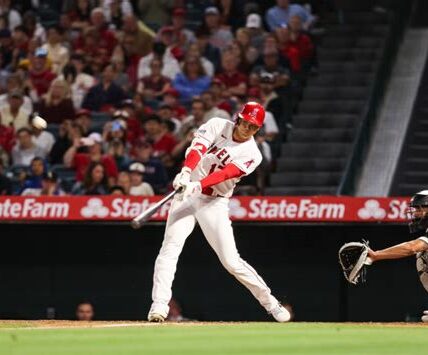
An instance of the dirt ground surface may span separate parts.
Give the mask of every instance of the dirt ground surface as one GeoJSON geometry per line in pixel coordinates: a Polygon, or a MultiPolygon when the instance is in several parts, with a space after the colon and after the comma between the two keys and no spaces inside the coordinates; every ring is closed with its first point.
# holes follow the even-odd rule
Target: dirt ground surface
{"type": "MultiPolygon", "coordinates": [[[[81,321],[59,320],[0,320],[0,330],[5,329],[17,328],[46,329],[75,328],[82,328],[137,327],[142,327],[165,326],[171,325],[178,326],[202,326],[235,325],[239,325],[252,322],[165,322],[161,324],[157,323],[151,323],[144,321],[81,321]]],[[[334,324],[338,326],[345,326],[384,327],[428,327],[428,323],[400,322],[391,322],[387,323],[375,322],[356,322],[334,323],[325,323],[313,322],[312,324],[334,324]]]]}

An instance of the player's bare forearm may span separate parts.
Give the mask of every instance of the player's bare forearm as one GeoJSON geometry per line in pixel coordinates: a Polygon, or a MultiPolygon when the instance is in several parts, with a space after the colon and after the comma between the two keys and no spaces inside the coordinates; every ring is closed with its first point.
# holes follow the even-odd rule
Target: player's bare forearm
{"type": "Polygon", "coordinates": [[[428,249],[428,244],[421,240],[417,239],[407,242],[403,243],[381,250],[376,251],[370,250],[369,253],[369,257],[374,261],[393,259],[398,259],[403,258],[414,255],[419,252],[424,251],[428,249]]]}

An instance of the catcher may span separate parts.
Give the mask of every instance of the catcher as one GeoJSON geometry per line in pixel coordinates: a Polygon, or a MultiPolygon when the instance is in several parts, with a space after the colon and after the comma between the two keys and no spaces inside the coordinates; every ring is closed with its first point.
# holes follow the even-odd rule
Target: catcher
{"type": "MultiPolygon", "coordinates": [[[[350,283],[357,284],[360,279],[364,281],[367,266],[378,261],[392,259],[398,259],[414,255],[416,255],[416,267],[423,287],[428,291],[428,190],[424,190],[415,194],[411,199],[407,212],[407,216],[409,220],[409,228],[411,234],[415,233],[421,235],[419,238],[406,242],[392,246],[388,248],[376,251],[370,249],[367,242],[360,243],[354,242],[343,245],[339,252],[339,261],[344,272],[345,277],[350,283]]],[[[428,311],[424,311],[424,315],[421,318],[423,322],[428,322],[428,311]]]]}

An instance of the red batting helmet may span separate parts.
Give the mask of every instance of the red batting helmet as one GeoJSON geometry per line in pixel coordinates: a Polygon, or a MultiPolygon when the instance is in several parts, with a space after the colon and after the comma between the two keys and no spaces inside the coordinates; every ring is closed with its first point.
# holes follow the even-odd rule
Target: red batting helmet
{"type": "Polygon", "coordinates": [[[259,126],[257,127],[261,127],[263,124],[265,116],[265,111],[264,107],[260,104],[256,102],[249,102],[244,105],[244,106],[241,111],[241,112],[238,113],[238,117],[250,123],[259,126]]]}

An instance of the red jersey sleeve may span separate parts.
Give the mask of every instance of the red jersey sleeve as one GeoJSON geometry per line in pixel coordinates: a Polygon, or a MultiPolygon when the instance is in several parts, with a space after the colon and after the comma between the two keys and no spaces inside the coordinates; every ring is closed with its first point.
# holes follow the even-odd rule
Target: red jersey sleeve
{"type": "Polygon", "coordinates": [[[200,181],[202,189],[213,186],[226,180],[244,175],[245,173],[232,163],[228,164],[221,170],[216,171],[204,178],[200,181]]]}

